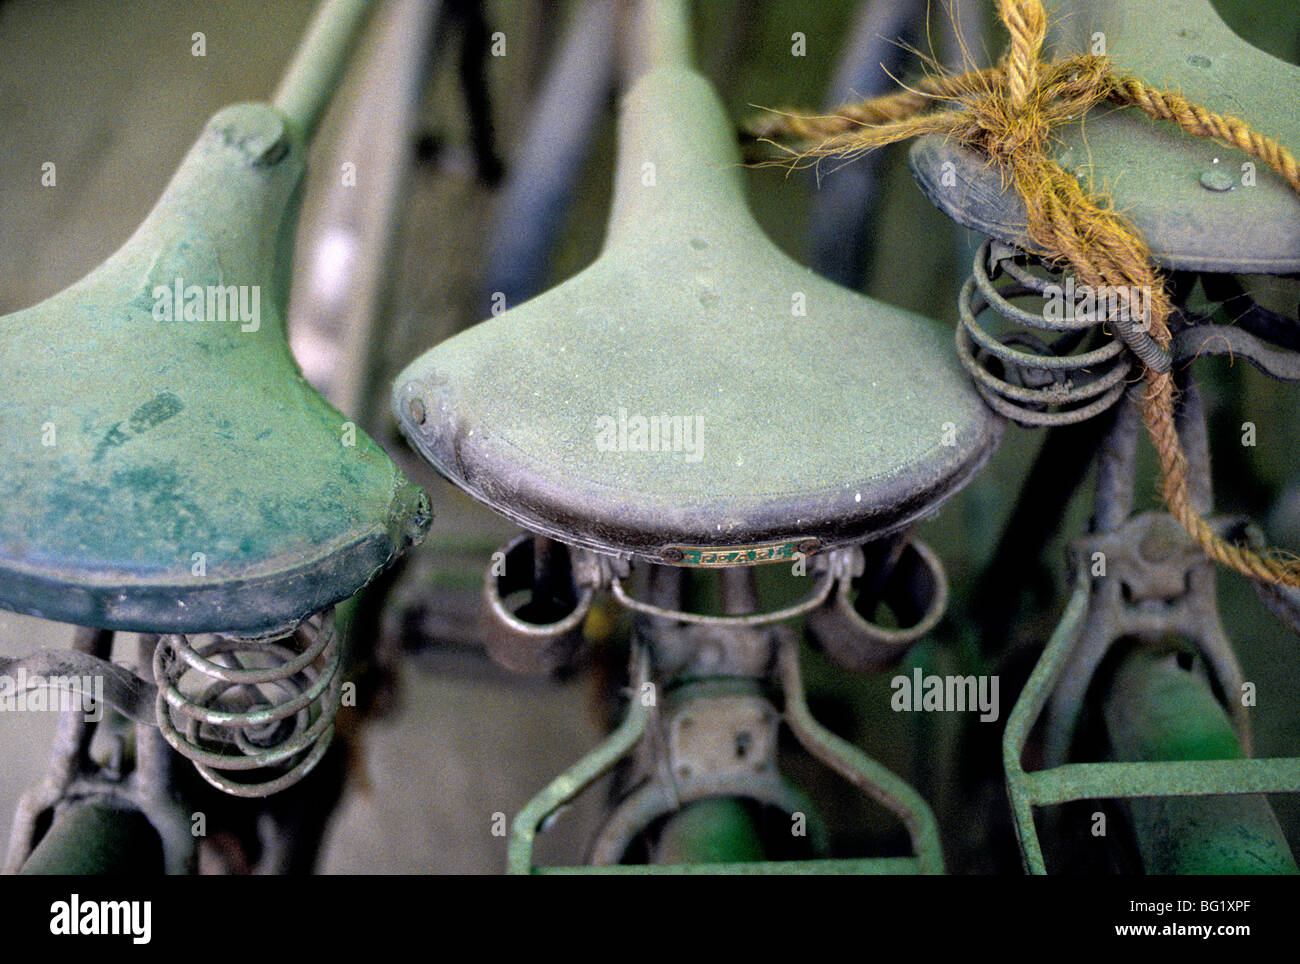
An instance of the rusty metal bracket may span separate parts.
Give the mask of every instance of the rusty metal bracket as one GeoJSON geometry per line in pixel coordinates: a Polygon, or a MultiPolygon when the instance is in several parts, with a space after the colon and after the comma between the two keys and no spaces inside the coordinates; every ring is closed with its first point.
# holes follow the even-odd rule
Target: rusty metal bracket
{"type": "Polygon", "coordinates": [[[785,710],[779,718],[769,702],[753,693],[716,693],[703,700],[687,700],[669,715],[666,740],[669,775],[648,781],[625,799],[597,839],[593,853],[594,867],[537,867],[533,861],[533,844],[544,822],[636,749],[660,717],[655,700],[645,698],[650,686],[650,653],[644,639],[634,643],[629,706],[622,723],[609,737],[531,800],[513,821],[508,852],[508,868],[511,873],[849,873],[868,874],[943,873],[943,861],[937,823],[926,801],[907,783],[817,722],[808,708],[803,689],[796,636],[785,627],[772,629],[785,710]],[[774,728],[782,718],[800,744],[815,758],[896,815],[908,830],[914,853],[908,857],[841,860],[832,859],[718,864],[617,865],[629,842],[653,820],[689,801],[723,796],[755,799],[786,811],[807,813],[810,841],[816,847],[821,834],[808,798],[778,776],[771,759],[775,742],[774,728]],[[696,740],[689,734],[696,723],[687,723],[701,708],[726,723],[714,733],[723,735],[722,743],[712,739],[696,740]],[[717,766],[721,746],[728,750],[726,766],[717,766]]]}
{"type": "Polygon", "coordinates": [[[489,568],[483,585],[484,617],[481,622],[484,642],[492,659],[512,672],[543,673],[557,670],[569,660],[582,642],[582,629],[596,590],[605,576],[596,558],[580,559],[582,555],[595,556],[539,536],[521,535],[511,540],[489,568]],[[531,594],[528,603],[511,609],[506,600],[521,591],[531,594]]]}
{"type": "Polygon", "coordinates": [[[777,770],[776,752],[780,715],[756,685],[736,687],[749,681],[711,680],[689,685],[673,694],[672,704],[664,714],[666,754],[653,776],[626,796],[602,826],[591,851],[590,863],[599,867],[618,864],[635,838],[654,822],[696,801],[721,797],[752,800],[792,815],[803,814],[813,852],[824,857],[828,844],[826,831],[810,798],[777,770]]]}
{"type": "Polygon", "coordinates": [[[861,567],[849,578],[840,578],[834,593],[819,607],[809,612],[806,622],[808,632],[839,666],[856,673],[878,672],[897,664],[912,645],[933,631],[944,614],[949,596],[948,582],[940,559],[927,545],[917,539],[905,538],[897,542],[886,561],[886,573],[873,577],[882,583],[879,592],[870,594],[873,601],[883,595],[901,624],[900,628],[889,628],[871,621],[869,612],[862,607],[866,586],[859,587],[859,599],[850,599],[850,588],[864,577],[861,567]]]}
{"type": "MultiPolygon", "coordinates": [[[[1178,524],[1161,512],[1131,517],[1138,429],[1136,398],[1122,406],[1102,450],[1093,534],[1076,542],[1073,553],[1075,587],[1069,603],[1008,720],[1003,740],[1003,755],[1008,789],[1024,861],[1031,873],[1047,872],[1034,821],[1034,807],[1083,799],[1300,792],[1300,759],[1196,759],[1095,763],[1067,763],[1074,726],[1092,680],[1107,652],[1122,637],[1155,644],[1172,634],[1192,641],[1213,671],[1222,691],[1232,693],[1241,685],[1241,671],[1216,613],[1212,566],[1199,557],[1178,524]],[[1028,772],[1021,763],[1030,734],[1045,709],[1049,711],[1045,750],[1046,769],[1028,772]]],[[[1194,383],[1187,383],[1178,417],[1189,460],[1190,499],[1202,513],[1210,509],[1210,475],[1204,420],[1194,383]]],[[[1249,752],[1248,720],[1239,701],[1227,700],[1243,755],[1249,752]]]]}
{"type": "Polygon", "coordinates": [[[724,626],[762,626],[784,621],[814,610],[829,598],[835,586],[846,583],[855,572],[861,572],[861,548],[850,545],[819,557],[815,555],[810,566],[818,575],[813,588],[802,601],[785,608],[768,612],[739,615],[707,615],[666,608],[638,600],[628,594],[618,576],[611,576],[610,587],[614,598],[626,608],[647,615],[690,624],[724,626]]]}

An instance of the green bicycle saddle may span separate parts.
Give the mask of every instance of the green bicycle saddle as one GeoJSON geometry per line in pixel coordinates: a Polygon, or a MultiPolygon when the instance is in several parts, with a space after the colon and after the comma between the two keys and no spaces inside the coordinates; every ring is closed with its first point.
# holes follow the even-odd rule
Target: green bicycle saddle
{"type": "Polygon", "coordinates": [[[676,564],[725,565],[777,559],[891,532],[932,511],[977,471],[996,445],[1001,424],[986,410],[953,359],[946,327],[838,287],[791,260],[768,240],[747,210],[732,129],[715,94],[701,75],[675,63],[645,73],[621,102],[619,158],[613,210],[603,253],[589,268],[551,291],[464,331],[417,358],[395,381],[393,410],[414,447],[444,476],[481,502],[533,531],[591,549],[676,564]]]}
{"type": "Polygon", "coordinates": [[[283,320],[305,147],[283,114],[264,104],[224,108],[209,123],[148,218],[127,243],[89,276],[40,304],[0,319],[0,456],[6,492],[0,504],[0,607],[85,626],[156,633],[244,632],[280,630],[356,592],[429,525],[428,502],[375,444],[328,404],[304,381],[287,347],[283,320]]]}
{"type": "MultiPolygon", "coordinates": [[[[1103,104],[1093,108],[1082,121],[1058,129],[1057,161],[1112,198],[1116,209],[1126,214],[1149,244],[1156,262],[1169,269],[1252,274],[1285,274],[1300,271],[1300,204],[1289,186],[1267,166],[1232,147],[1185,133],[1170,123],[1152,120],[1136,109],[1103,104]]],[[[1192,103],[1245,120],[1255,131],[1275,138],[1294,151],[1300,150],[1300,68],[1255,49],[1230,30],[1208,0],[1047,0],[1046,7],[1055,32],[1054,54],[1064,57],[1096,50],[1101,42],[1117,73],[1135,76],[1156,87],[1181,91],[1192,103]]],[[[1025,233],[1025,210],[1013,190],[1003,190],[999,172],[973,152],[935,137],[920,138],[910,151],[913,172],[929,199],[958,223],[1005,242],[1032,249],[1025,233]]]]}

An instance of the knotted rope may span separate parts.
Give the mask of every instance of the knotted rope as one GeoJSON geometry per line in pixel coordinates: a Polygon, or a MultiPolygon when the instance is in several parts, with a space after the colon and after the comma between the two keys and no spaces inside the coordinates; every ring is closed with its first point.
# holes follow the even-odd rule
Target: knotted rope
{"type": "Polygon", "coordinates": [[[1086,55],[1046,63],[1041,56],[1048,20],[1041,0],[997,0],[999,15],[1011,41],[999,64],[987,70],[930,76],[913,88],[842,108],[831,116],[777,113],[754,125],[751,132],[761,140],[785,139],[812,145],[796,155],[795,163],[830,156],[852,157],[888,144],[927,134],[946,135],[977,151],[995,163],[1026,205],[1028,237],[1048,263],[1066,263],[1083,284],[1116,291],[1122,300],[1116,330],[1144,365],[1143,418],[1160,459],[1163,497],[1170,511],[1210,558],[1258,580],[1300,587],[1300,557],[1274,550],[1260,552],[1222,540],[1191,504],[1188,489],[1188,462],[1175,425],[1175,389],[1170,360],[1172,304],[1145,241],[1121,214],[1092,196],[1048,154],[1053,128],[1080,117],[1099,102],[1138,108],[1152,118],[1176,124],[1190,134],[1222,141],[1266,163],[1300,194],[1300,170],[1290,150],[1238,119],[1209,111],[1175,92],[1159,90],[1136,78],[1116,75],[1105,56],[1086,55]],[[1132,324],[1139,312],[1127,308],[1125,293],[1135,289],[1150,292],[1149,327],[1132,324]]]}

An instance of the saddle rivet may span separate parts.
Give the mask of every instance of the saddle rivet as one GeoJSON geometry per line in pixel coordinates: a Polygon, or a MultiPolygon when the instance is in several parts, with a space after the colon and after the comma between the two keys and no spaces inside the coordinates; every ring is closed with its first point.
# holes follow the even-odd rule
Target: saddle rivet
{"type": "Polygon", "coordinates": [[[664,560],[668,562],[680,562],[684,557],[683,552],[679,549],[674,547],[670,547],[663,550],[661,555],[664,560]]]}
{"type": "Polygon", "coordinates": [[[426,411],[422,400],[417,397],[412,397],[408,404],[408,410],[412,420],[417,424],[423,424],[426,420],[426,411]]]}
{"type": "Polygon", "coordinates": [[[815,539],[809,539],[801,542],[798,547],[799,552],[806,556],[814,554],[820,546],[819,540],[815,539]]]}

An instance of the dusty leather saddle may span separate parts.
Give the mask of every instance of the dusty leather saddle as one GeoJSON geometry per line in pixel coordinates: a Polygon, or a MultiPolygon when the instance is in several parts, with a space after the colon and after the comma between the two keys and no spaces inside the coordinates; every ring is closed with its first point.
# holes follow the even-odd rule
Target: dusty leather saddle
{"type": "Polygon", "coordinates": [[[765,236],[747,209],[733,130],[711,86],[695,71],[672,63],[645,72],[621,100],[615,199],[604,251],[592,265],[555,289],[454,336],[416,359],[395,381],[393,409],[412,445],[446,478],[481,502],[534,532],[602,552],[684,565],[745,565],[886,535],[933,511],[976,473],[996,446],[1001,422],[984,407],[953,358],[949,328],[837,286],[790,259],[765,236]]]}
{"type": "Polygon", "coordinates": [[[263,632],[284,628],[356,592],[429,526],[429,503],[379,448],[306,384],[287,347],[284,328],[289,266],[305,147],[283,114],[266,105],[239,105],[222,110],[209,122],[151,214],[120,250],[84,279],[40,304],[0,318],[0,451],[5,493],[0,505],[0,607],[92,627],[147,632],[263,632]]]}

